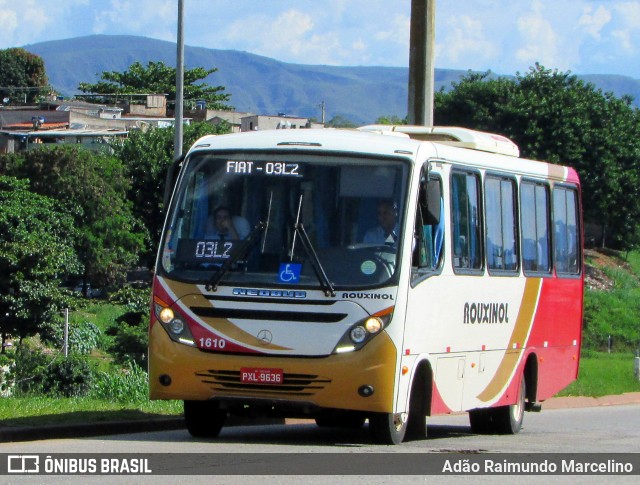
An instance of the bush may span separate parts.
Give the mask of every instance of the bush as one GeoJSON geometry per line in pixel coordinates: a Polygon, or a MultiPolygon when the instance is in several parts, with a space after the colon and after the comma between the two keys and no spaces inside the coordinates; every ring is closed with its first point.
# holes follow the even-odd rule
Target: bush
{"type": "Polygon", "coordinates": [[[43,386],[45,379],[45,373],[51,361],[40,349],[25,342],[18,347],[15,356],[15,365],[10,379],[15,383],[15,395],[28,394],[38,394],[42,393],[43,386]]]}
{"type": "Polygon", "coordinates": [[[59,357],[54,360],[47,373],[47,378],[43,389],[45,394],[51,394],[64,397],[81,397],[86,395],[91,388],[93,377],[93,373],[87,360],[81,356],[77,355],[69,355],[67,358],[59,357]]]}
{"type": "Polygon", "coordinates": [[[108,350],[113,355],[116,362],[123,364],[132,361],[142,367],[146,367],[146,358],[148,343],[148,320],[146,314],[141,314],[137,312],[130,312],[123,315],[117,319],[114,325],[107,330],[107,334],[113,337],[113,339],[108,350]]]}
{"type": "MultiPolygon", "coordinates": [[[[69,330],[68,342],[69,346],[68,351],[79,354],[87,354],[99,346],[102,336],[102,332],[93,322],[83,321],[85,322],[69,324],[69,330]]],[[[46,335],[46,340],[59,349],[63,349],[64,341],[64,322],[57,322],[43,326],[43,334],[46,335]]]]}
{"type": "Polygon", "coordinates": [[[11,378],[15,383],[16,395],[46,395],[58,397],[80,397],[86,395],[91,387],[93,377],[93,373],[86,357],[76,354],[71,354],[66,358],[60,354],[53,356],[47,355],[39,348],[26,345],[20,345],[16,354],[15,365],[13,369],[11,378]]]}
{"type": "Polygon", "coordinates": [[[640,312],[640,289],[634,289],[619,289],[607,291],[586,290],[585,297],[583,341],[583,346],[592,350],[607,350],[609,337],[611,337],[614,351],[632,351],[638,348],[640,341],[640,330],[637,319],[640,312]]]}
{"type": "Polygon", "coordinates": [[[125,306],[128,311],[146,314],[149,312],[151,294],[149,289],[140,289],[129,286],[124,286],[110,296],[109,301],[116,304],[125,306]]]}
{"type": "Polygon", "coordinates": [[[11,395],[13,390],[13,383],[11,375],[14,365],[14,361],[13,357],[6,354],[0,354],[0,397],[7,397],[11,395]]]}
{"type": "Polygon", "coordinates": [[[114,324],[107,329],[106,333],[113,338],[108,350],[114,357],[116,361],[122,364],[132,361],[143,367],[146,367],[146,357],[148,342],[148,322],[150,294],[148,289],[138,289],[128,286],[111,295],[110,302],[125,306],[129,311],[118,318],[114,324]]]}
{"type": "Polygon", "coordinates": [[[102,372],[98,373],[91,393],[91,398],[130,403],[139,403],[148,401],[148,377],[146,371],[139,366],[129,361],[123,368],[113,372],[102,372]]]}

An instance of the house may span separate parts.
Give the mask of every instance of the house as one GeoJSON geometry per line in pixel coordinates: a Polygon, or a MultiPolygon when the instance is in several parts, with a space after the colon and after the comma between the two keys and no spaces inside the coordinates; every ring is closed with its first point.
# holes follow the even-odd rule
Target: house
{"type": "Polygon", "coordinates": [[[205,121],[215,125],[218,125],[224,122],[228,123],[231,127],[232,132],[241,132],[241,121],[243,117],[255,115],[253,113],[222,110],[205,109],[203,106],[198,109],[185,111],[185,116],[189,116],[194,121],[205,121]]]}
{"type": "MultiPolygon", "coordinates": [[[[22,150],[40,147],[46,144],[75,143],[84,145],[89,148],[100,149],[113,138],[127,137],[129,131],[137,129],[145,130],[152,126],[162,128],[172,126],[175,120],[166,116],[166,95],[140,95],[144,97],[145,102],[141,104],[130,103],[119,106],[89,103],[81,100],[49,100],[40,107],[10,108],[0,109],[0,153],[11,153],[22,150]]],[[[191,120],[187,118],[183,122],[188,125],[191,120]]],[[[127,95],[133,98],[138,95],[127,95]]]]}
{"type": "Polygon", "coordinates": [[[294,129],[317,128],[322,128],[324,124],[312,122],[307,118],[293,117],[282,114],[276,116],[256,115],[245,116],[241,120],[241,131],[271,130],[272,129],[294,129]]]}

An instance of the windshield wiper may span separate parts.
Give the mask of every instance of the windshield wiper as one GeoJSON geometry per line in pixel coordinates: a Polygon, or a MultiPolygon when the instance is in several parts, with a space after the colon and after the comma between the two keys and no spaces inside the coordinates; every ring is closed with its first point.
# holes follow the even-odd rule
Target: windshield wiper
{"type": "Polygon", "coordinates": [[[217,291],[218,285],[224,276],[237,261],[246,256],[248,252],[258,240],[261,234],[267,226],[267,223],[260,221],[256,225],[246,239],[242,241],[237,250],[234,250],[230,256],[214,275],[210,278],[205,287],[207,291],[217,291]]]}
{"type": "Polygon", "coordinates": [[[298,222],[294,225],[295,233],[299,235],[304,249],[310,259],[315,274],[326,296],[335,296],[335,290],[325,271],[309,237],[302,223],[298,222]]]}

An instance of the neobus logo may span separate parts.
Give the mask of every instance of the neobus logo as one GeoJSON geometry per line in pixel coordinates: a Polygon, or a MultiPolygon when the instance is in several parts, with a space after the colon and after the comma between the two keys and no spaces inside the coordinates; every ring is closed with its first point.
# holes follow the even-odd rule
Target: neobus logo
{"type": "Polygon", "coordinates": [[[234,288],[232,294],[235,296],[250,296],[274,298],[290,298],[297,299],[306,298],[306,291],[275,290],[261,289],[256,289],[234,288]]]}

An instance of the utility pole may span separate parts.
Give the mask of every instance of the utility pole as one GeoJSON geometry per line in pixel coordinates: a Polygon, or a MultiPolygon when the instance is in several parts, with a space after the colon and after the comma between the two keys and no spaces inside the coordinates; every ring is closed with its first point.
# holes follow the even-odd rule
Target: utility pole
{"type": "Polygon", "coordinates": [[[412,0],[411,5],[410,45],[409,66],[408,103],[408,124],[427,126],[434,126],[434,108],[435,34],[435,6],[436,0],[412,0]]]}
{"type": "Polygon", "coordinates": [[[69,334],[69,309],[65,307],[64,312],[64,320],[63,341],[64,357],[67,358],[68,356],[68,352],[69,344],[68,346],[69,334]]]}
{"type": "Polygon", "coordinates": [[[184,0],[178,0],[178,17],[177,40],[176,80],[175,120],[174,123],[175,130],[174,145],[174,160],[178,158],[182,155],[183,136],[183,107],[184,73],[184,35],[183,31],[184,17],[184,0]]]}

